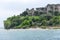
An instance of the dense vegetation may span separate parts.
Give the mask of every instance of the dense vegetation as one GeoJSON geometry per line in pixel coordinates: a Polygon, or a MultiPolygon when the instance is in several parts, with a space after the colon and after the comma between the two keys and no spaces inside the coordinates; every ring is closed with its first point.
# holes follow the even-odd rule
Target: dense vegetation
{"type": "Polygon", "coordinates": [[[40,14],[39,16],[38,12],[34,12],[36,13],[34,15],[36,16],[28,16],[28,14],[25,10],[22,14],[15,16],[15,15],[11,17],[7,18],[8,19],[4,21],[4,25],[5,29],[19,29],[23,28],[21,29],[32,28],[37,28],[35,27],[43,28],[51,26],[51,27],[54,26],[60,26],[60,13],[56,12],[52,15],[44,14],[40,14]],[[56,15],[56,13],[57,13],[57,14],[56,15]],[[45,27],[42,27],[43,26],[45,27]]]}

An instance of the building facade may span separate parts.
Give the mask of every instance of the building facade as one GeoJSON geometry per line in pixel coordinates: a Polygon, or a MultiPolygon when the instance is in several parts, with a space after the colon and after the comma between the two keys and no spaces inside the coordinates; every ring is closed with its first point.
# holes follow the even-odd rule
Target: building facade
{"type": "Polygon", "coordinates": [[[34,13],[35,11],[33,7],[30,11],[28,8],[26,10],[29,16],[34,16],[34,13]]]}
{"type": "Polygon", "coordinates": [[[60,4],[49,4],[45,7],[36,8],[36,9],[35,11],[33,7],[31,10],[27,9],[25,10],[29,13],[27,14],[30,15],[34,16],[34,12],[36,11],[40,14],[46,14],[53,15],[56,11],[56,13],[59,12],[60,12],[60,4]]]}
{"type": "Polygon", "coordinates": [[[47,14],[51,14],[52,13],[53,14],[59,12],[60,12],[60,4],[48,4],[47,7],[47,14]]]}

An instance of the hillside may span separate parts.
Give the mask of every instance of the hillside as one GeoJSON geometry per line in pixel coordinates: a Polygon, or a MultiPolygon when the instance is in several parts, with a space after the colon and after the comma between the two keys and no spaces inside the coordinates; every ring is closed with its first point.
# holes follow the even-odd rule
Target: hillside
{"type": "MultiPolygon", "coordinates": [[[[25,11],[23,12],[22,13],[22,14],[15,16],[15,15],[11,17],[7,18],[8,19],[4,21],[4,28],[7,29],[22,29],[31,28],[35,28],[39,27],[40,28],[45,28],[51,26],[49,27],[55,26],[59,26],[60,24],[60,15],[56,15],[52,16],[51,14],[51,16],[47,14],[44,15],[44,14],[41,15],[29,16],[27,12],[25,11]],[[42,26],[43,26],[44,27],[42,27],[42,26]]],[[[56,13],[59,14],[60,14],[60,13],[56,13]]],[[[38,13],[37,12],[37,14],[38,14],[38,13]]]]}

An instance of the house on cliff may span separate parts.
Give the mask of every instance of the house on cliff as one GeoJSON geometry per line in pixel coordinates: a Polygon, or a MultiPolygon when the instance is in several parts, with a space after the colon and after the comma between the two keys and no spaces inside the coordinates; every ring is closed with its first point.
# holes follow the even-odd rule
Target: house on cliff
{"type": "Polygon", "coordinates": [[[44,7],[36,8],[36,9],[35,11],[33,7],[30,11],[28,8],[26,10],[28,14],[28,15],[33,16],[34,16],[36,10],[38,15],[45,14],[50,15],[54,15],[54,13],[58,13],[59,12],[60,14],[60,4],[48,4],[48,5],[44,7]]]}

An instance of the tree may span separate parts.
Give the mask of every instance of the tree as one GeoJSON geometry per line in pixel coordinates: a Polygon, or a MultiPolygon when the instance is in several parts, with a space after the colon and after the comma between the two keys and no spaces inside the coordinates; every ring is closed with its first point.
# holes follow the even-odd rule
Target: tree
{"type": "Polygon", "coordinates": [[[55,16],[59,16],[60,14],[58,11],[55,11],[54,14],[55,16]]]}
{"type": "Polygon", "coordinates": [[[21,16],[27,16],[28,15],[27,11],[25,11],[21,14],[19,15],[21,16]]]}
{"type": "Polygon", "coordinates": [[[7,29],[10,29],[11,25],[11,23],[8,19],[7,21],[4,21],[4,25],[5,27],[3,28],[7,29]]]}

